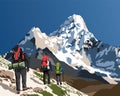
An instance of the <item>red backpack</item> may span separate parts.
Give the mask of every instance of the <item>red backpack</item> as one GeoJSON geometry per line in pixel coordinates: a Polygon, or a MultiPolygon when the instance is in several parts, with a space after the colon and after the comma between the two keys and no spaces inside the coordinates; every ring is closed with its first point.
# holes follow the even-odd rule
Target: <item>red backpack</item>
{"type": "Polygon", "coordinates": [[[18,45],[18,47],[17,51],[13,51],[14,56],[14,60],[17,61],[20,59],[23,60],[25,59],[25,54],[22,50],[22,54],[20,54],[21,52],[20,53],[21,49],[18,45]],[[20,57],[21,55],[21,59],[20,57]]]}
{"type": "Polygon", "coordinates": [[[22,50],[22,60],[25,60],[25,54],[22,50]]]}
{"type": "Polygon", "coordinates": [[[41,65],[41,69],[44,71],[48,70],[48,66],[50,66],[48,64],[49,60],[48,62],[49,58],[48,56],[43,56],[42,58],[41,65]]]}

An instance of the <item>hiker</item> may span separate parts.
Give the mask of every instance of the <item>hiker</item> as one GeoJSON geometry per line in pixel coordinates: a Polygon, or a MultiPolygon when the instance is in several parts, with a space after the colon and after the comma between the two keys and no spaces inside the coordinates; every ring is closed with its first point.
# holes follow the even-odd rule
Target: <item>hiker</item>
{"type": "Polygon", "coordinates": [[[24,92],[27,88],[26,83],[26,70],[28,73],[29,69],[29,64],[25,54],[22,50],[19,45],[17,45],[11,50],[13,51],[12,54],[12,63],[14,67],[14,63],[15,64],[19,63],[24,62],[25,66],[26,67],[20,67],[20,65],[18,66],[19,67],[14,69],[16,82],[16,90],[18,95],[20,92],[20,76],[22,76],[22,87],[24,92]]]}
{"type": "Polygon", "coordinates": [[[49,61],[49,56],[47,54],[46,52],[42,58],[41,63],[41,69],[43,72],[43,83],[46,84],[46,77],[47,79],[48,84],[50,84],[50,75],[52,70],[52,66],[50,60],[49,61]]]}
{"type": "Polygon", "coordinates": [[[56,76],[57,85],[61,84],[60,85],[62,84],[62,78],[63,66],[62,68],[60,62],[57,62],[55,66],[55,70],[56,76]]]}

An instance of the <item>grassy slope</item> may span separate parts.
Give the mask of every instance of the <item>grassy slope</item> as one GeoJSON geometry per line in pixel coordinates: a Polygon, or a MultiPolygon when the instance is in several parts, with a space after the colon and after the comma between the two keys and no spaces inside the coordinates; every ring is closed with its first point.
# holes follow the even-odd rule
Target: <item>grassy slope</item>
{"type": "Polygon", "coordinates": [[[102,89],[98,91],[98,92],[93,95],[96,96],[120,96],[120,84],[117,84],[117,85],[110,89],[102,89]]]}
{"type": "MultiPolygon", "coordinates": [[[[69,90],[66,86],[66,88],[62,86],[59,86],[55,84],[57,82],[53,79],[50,81],[52,81],[51,84],[48,84],[48,88],[49,86],[52,90],[52,92],[58,96],[68,96],[68,93],[72,90],[69,90]]],[[[54,95],[44,90],[41,91],[37,93],[39,93],[43,95],[44,96],[52,96],[54,95]]],[[[36,72],[35,70],[34,74],[41,80],[42,80],[42,76],[40,72],[36,72]]],[[[82,93],[80,93],[77,91],[76,90],[75,94],[78,94],[77,96],[83,96],[81,95],[79,95],[81,94],[82,93]]]]}
{"type": "MultiPolygon", "coordinates": [[[[87,80],[81,79],[79,79],[65,75],[62,77],[64,77],[64,81],[67,83],[71,86],[79,90],[80,91],[86,93],[84,94],[88,94],[88,96],[95,96],[93,95],[98,93],[97,92],[99,93],[99,91],[105,89],[103,90],[107,90],[113,88],[115,85],[106,84],[98,81],[96,80],[94,80],[90,81],[86,79],[87,80]]],[[[40,77],[42,78],[43,77],[39,76],[40,77]]]]}
{"type": "MultiPolygon", "coordinates": [[[[72,77],[66,76],[64,76],[65,81],[70,85],[79,90],[87,94],[89,95],[87,96],[92,96],[96,93],[103,89],[107,90],[112,88],[116,85],[105,84],[98,81],[90,81],[81,79],[77,79],[72,77]]],[[[102,96],[104,95],[100,95],[98,96],[102,96]]],[[[110,95],[105,95],[108,96],[110,95]]]]}

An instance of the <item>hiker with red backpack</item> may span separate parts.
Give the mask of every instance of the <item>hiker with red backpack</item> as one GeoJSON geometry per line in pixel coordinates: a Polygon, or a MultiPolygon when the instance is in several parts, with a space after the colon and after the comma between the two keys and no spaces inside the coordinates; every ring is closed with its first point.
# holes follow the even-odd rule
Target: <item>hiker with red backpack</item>
{"type": "Polygon", "coordinates": [[[49,61],[49,56],[47,54],[46,52],[42,58],[41,63],[41,69],[43,73],[43,83],[46,84],[46,77],[47,79],[48,84],[50,84],[50,75],[52,70],[52,66],[50,60],[49,61]]]}
{"type": "Polygon", "coordinates": [[[22,85],[23,91],[27,89],[26,82],[26,71],[29,71],[29,64],[25,54],[22,50],[19,45],[17,45],[11,50],[13,51],[12,54],[12,69],[14,69],[16,82],[16,90],[18,95],[20,92],[20,76],[22,76],[22,85]],[[21,64],[25,64],[23,68],[23,65],[22,68],[20,64],[21,64]],[[14,65],[15,64],[17,65],[14,65]]]}

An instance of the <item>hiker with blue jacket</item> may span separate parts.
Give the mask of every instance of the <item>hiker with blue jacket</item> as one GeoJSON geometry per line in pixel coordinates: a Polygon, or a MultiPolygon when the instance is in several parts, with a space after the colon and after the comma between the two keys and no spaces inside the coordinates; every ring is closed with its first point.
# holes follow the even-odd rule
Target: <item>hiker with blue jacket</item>
{"type": "Polygon", "coordinates": [[[57,85],[59,85],[60,84],[61,86],[62,82],[62,76],[63,68],[60,63],[61,62],[57,62],[55,66],[55,70],[56,76],[57,85]]]}
{"type": "Polygon", "coordinates": [[[22,50],[19,45],[16,45],[12,50],[12,62],[13,66],[12,64],[13,67],[16,66],[13,64],[18,64],[17,67],[13,68],[14,70],[15,74],[16,84],[16,89],[18,95],[20,92],[20,76],[22,76],[22,85],[23,91],[26,90],[27,90],[26,81],[26,70],[28,73],[29,69],[29,64],[25,54],[22,50]],[[19,64],[23,63],[24,65],[24,67],[20,67],[22,66],[19,64]]]}

